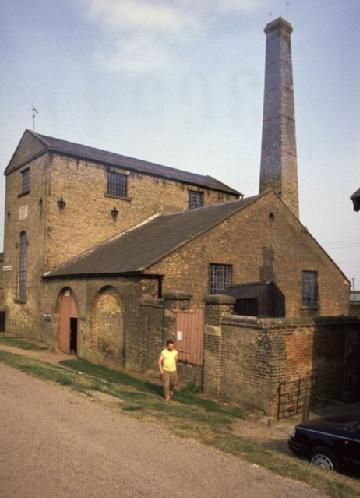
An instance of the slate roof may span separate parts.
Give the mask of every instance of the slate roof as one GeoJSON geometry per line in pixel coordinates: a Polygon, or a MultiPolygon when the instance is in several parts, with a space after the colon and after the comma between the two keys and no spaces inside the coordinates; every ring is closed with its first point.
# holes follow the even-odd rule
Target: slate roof
{"type": "Polygon", "coordinates": [[[175,250],[213,227],[233,214],[243,209],[259,197],[253,196],[248,198],[191,210],[158,216],[141,225],[110,240],[79,256],[62,266],[45,274],[44,278],[57,277],[96,275],[132,274],[142,272],[175,250]]]}
{"type": "Polygon", "coordinates": [[[146,174],[157,177],[208,188],[218,191],[239,196],[239,192],[210,176],[197,174],[150,162],[91,147],[44,135],[27,130],[40,140],[44,145],[44,151],[54,152],[72,157],[95,162],[125,169],[131,171],[146,174]]]}

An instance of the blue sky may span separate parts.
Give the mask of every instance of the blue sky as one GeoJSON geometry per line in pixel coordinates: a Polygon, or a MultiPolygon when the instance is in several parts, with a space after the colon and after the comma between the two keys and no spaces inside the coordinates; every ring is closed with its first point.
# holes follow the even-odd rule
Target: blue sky
{"type": "MultiPolygon", "coordinates": [[[[359,62],[360,40],[358,28],[360,20],[360,2],[356,0],[294,0],[290,2],[275,0],[36,0],[0,1],[0,128],[0,168],[5,168],[24,130],[32,127],[31,108],[33,103],[39,111],[35,128],[41,133],[213,176],[249,195],[257,193],[260,157],[265,46],[264,26],[270,19],[283,15],[293,24],[293,51],[301,220],[360,290],[360,213],[353,213],[349,195],[360,186],[360,66],[359,62]]],[[[4,177],[0,181],[0,248],[3,240],[4,177]]]]}

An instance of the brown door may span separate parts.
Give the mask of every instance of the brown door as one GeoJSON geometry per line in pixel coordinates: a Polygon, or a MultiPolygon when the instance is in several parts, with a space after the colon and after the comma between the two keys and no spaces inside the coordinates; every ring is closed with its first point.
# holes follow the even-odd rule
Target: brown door
{"type": "Polygon", "coordinates": [[[71,352],[77,353],[78,349],[78,333],[77,329],[78,317],[78,312],[74,296],[70,290],[66,290],[60,299],[59,320],[59,349],[63,352],[68,354],[71,352]]]}
{"type": "Polygon", "coordinates": [[[180,310],[176,311],[176,348],[179,353],[179,360],[188,362],[197,365],[203,365],[203,352],[204,330],[204,307],[195,307],[188,310],[180,310]]]}

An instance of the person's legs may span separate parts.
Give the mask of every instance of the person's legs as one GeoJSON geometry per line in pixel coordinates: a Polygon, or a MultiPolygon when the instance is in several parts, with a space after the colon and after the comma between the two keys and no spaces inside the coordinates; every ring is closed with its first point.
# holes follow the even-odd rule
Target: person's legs
{"type": "Polygon", "coordinates": [[[163,377],[164,395],[164,397],[166,401],[170,400],[170,378],[171,374],[165,371],[164,370],[163,377]]]}
{"type": "Polygon", "coordinates": [[[169,391],[171,398],[174,394],[174,392],[178,382],[177,373],[178,372],[172,372],[170,375],[170,380],[169,391]]]}

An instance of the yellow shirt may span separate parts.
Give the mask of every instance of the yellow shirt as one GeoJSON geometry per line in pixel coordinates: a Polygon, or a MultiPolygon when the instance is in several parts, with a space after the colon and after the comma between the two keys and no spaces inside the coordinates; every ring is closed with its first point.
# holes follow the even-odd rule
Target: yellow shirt
{"type": "Polygon", "coordinates": [[[176,370],[176,357],[178,353],[175,349],[171,350],[171,351],[166,348],[162,351],[162,355],[164,359],[163,364],[163,370],[167,371],[168,372],[175,372],[176,370]]]}

